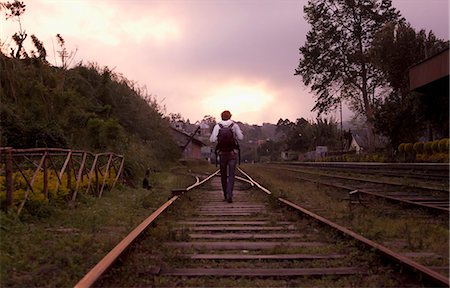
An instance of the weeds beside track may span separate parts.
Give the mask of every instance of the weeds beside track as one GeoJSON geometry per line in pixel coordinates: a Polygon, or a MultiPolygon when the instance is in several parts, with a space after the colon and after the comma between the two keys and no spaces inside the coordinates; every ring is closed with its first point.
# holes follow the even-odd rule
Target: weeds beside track
{"type": "Polygon", "coordinates": [[[206,187],[187,192],[157,223],[122,262],[102,277],[98,286],[186,286],[238,286],[245,287],[264,286],[339,286],[390,287],[407,286],[411,287],[423,285],[416,278],[394,271],[392,267],[382,265],[376,255],[363,249],[350,240],[344,240],[331,232],[326,232],[318,226],[314,222],[278,206],[278,202],[271,200],[245,183],[237,186],[235,202],[231,204],[223,202],[219,181],[216,177],[206,187]]]}

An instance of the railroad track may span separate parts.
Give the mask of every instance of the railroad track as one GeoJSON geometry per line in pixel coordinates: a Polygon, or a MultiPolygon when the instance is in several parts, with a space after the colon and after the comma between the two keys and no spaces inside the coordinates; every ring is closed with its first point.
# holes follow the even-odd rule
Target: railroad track
{"type": "Polygon", "coordinates": [[[363,178],[349,175],[329,174],[323,174],[308,170],[290,168],[285,165],[269,165],[268,167],[275,169],[282,169],[288,171],[299,173],[298,179],[347,190],[356,201],[361,201],[361,195],[375,197],[406,205],[425,209],[439,213],[449,213],[449,199],[448,182],[446,188],[434,188],[417,184],[411,185],[390,180],[367,178],[363,178]]]}
{"type": "Polygon", "coordinates": [[[175,286],[193,287],[200,286],[264,287],[309,286],[397,286],[420,287],[424,285],[448,287],[448,278],[436,272],[363,237],[285,199],[272,197],[270,191],[263,187],[241,170],[242,178],[236,183],[233,203],[224,202],[219,178],[212,175],[185,189],[174,191],[174,196],[147,219],[80,280],[76,287],[99,286],[103,287],[132,286],[170,287],[175,286]],[[389,265],[382,264],[372,250],[393,262],[389,265]],[[406,271],[415,271],[410,273],[401,273],[393,269],[399,265],[406,271]]]}
{"type": "Polygon", "coordinates": [[[449,179],[449,167],[448,163],[388,163],[344,162],[274,162],[273,165],[279,165],[295,167],[301,167],[309,169],[317,169],[325,171],[342,172],[346,171],[366,175],[375,175],[381,177],[390,177],[414,179],[426,181],[430,181],[441,184],[448,185],[449,179]]]}

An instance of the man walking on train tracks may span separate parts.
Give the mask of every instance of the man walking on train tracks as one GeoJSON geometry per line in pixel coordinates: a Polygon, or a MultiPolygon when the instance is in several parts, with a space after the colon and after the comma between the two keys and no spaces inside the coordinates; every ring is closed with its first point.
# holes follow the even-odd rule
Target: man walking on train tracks
{"type": "Polygon", "coordinates": [[[232,115],[227,109],[221,113],[221,121],[217,123],[213,129],[210,139],[211,142],[217,142],[216,150],[216,154],[218,153],[219,157],[221,180],[222,188],[224,195],[224,200],[232,203],[235,173],[237,162],[237,158],[239,151],[239,147],[238,140],[243,140],[243,134],[239,126],[235,122],[230,119],[232,115]]]}

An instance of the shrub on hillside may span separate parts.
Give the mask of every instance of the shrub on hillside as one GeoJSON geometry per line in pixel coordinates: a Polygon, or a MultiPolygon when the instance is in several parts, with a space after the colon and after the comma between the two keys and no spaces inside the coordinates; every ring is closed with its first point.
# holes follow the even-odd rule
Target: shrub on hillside
{"type": "Polygon", "coordinates": [[[405,152],[405,146],[406,144],[405,143],[401,143],[398,147],[399,154],[400,152],[401,154],[405,152]]]}
{"type": "Polygon", "coordinates": [[[441,139],[439,142],[439,149],[441,153],[449,153],[449,143],[450,143],[448,138],[444,138],[446,139],[441,139]]]}
{"type": "Polygon", "coordinates": [[[431,155],[433,153],[432,146],[432,142],[426,142],[424,145],[424,152],[427,154],[431,155]]]}
{"type": "Polygon", "coordinates": [[[418,154],[422,154],[424,150],[424,143],[422,142],[416,142],[413,147],[415,152],[418,154]]]}
{"type": "Polygon", "coordinates": [[[432,141],[432,145],[431,143],[432,149],[432,153],[435,154],[440,152],[439,145],[439,140],[432,141]]]}

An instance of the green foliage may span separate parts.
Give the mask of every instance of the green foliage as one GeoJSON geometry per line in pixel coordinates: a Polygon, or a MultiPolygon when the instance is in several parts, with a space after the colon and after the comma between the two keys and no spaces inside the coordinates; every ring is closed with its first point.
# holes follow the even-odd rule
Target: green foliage
{"type": "Polygon", "coordinates": [[[406,143],[404,148],[406,153],[413,153],[414,151],[413,144],[411,143],[406,143]]]}
{"type": "Polygon", "coordinates": [[[396,23],[390,22],[385,25],[377,32],[371,45],[370,52],[371,61],[380,68],[389,84],[395,93],[399,93],[404,96],[409,92],[409,82],[408,71],[410,66],[430,56],[435,54],[448,47],[448,43],[436,37],[431,30],[428,34],[424,29],[417,32],[412,28],[410,24],[403,21],[396,23]]]}
{"type": "Polygon", "coordinates": [[[123,151],[127,143],[127,139],[123,128],[117,120],[110,118],[106,120],[101,119],[97,118],[90,118],[87,122],[87,126],[88,138],[91,144],[91,147],[93,147],[97,150],[123,151]]]}
{"type": "Polygon", "coordinates": [[[337,124],[333,118],[327,119],[318,118],[316,123],[309,122],[303,118],[299,118],[295,123],[288,120],[280,119],[277,124],[277,132],[284,134],[283,148],[287,150],[291,150],[305,152],[315,150],[315,146],[327,146],[331,150],[341,149],[340,144],[340,133],[337,128],[337,124]]]}
{"type": "Polygon", "coordinates": [[[439,153],[440,151],[439,144],[439,140],[434,140],[436,141],[432,141],[431,148],[432,148],[432,152],[435,153],[439,153]]]}
{"type": "MultiPolygon", "coordinates": [[[[44,188],[44,175],[42,171],[36,173],[35,180],[33,184],[33,189],[31,190],[22,174],[18,172],[13,173],[13,201],[12,205],[17,208],[25,198],[27,199],[24,208],[24,212],[29,215],[40,218],[50,214],[50,203],[56,206],[61,205],[65,205],[70,198],[76,187],[75,174],[71,174],[72,180],[69,187],[67,184],[67,174],[63,174],[60,183],[54,170],[49,170],[47,181],[48,188],[47,195],[45,195],[44,188]]],[[[99,183],[102,183],[106,176],[105,183],[111,187],[117,175],[111,170],[107,176],[105,169],[98,174],[99,183]]],[[[4,207],[6,204],[6,180],[4,176],[0,176],[0,206],[4,207]]],[[[78,189],[80,193],[87,191],[89,180],[86,176],[80,183],[78,189]]],[[[24,170],[23,173],[29,181],[33,176],[34,170],[24,170]]],[[[94,179],[94,174],[93,172],[90,179],[94,179]]]]}
{"type": "Polygon", "coordinates": [[[403,142],[416,142],[419,134],[423,131],[424,123],[420,121],[419,116],[416,112],[418,104],[417,99],[415,94],[408,94],[408,96],[402,99],[399,94],[392,94],[392,95],[377,105],[374,114],[374,126],[377,132],[387,137],[389,140],[391,147],[396,147],[403,142]]]}
{"type": "Polygon", "coordinates": [[[424,150],[427,154],[431,155],[433,153],[432,146],[432,142],[426,142],[424,145],[424,150]]]}
{"type": "Polygon", "coordinates": [[[424,149],[424,143],[422,142],[418,142],[414,143],[413,147],[415,152],[418,154],[419,154],[423,153],[424,149]]]}
{"type": "Polygon", "coordinates": [[[448,138],[444,139],[439,140],[439,151],[442,153],[449,153],[449,143],[450,143],[448,138]]]}
{"type": "Polygon", "coordinates": [[[398,150],[400,153],[404,153],[405,151],[405,147],[406,143],[401,143],[400,145],[399,143],[398,150]]]}
{"type": "Polygon", "coordinates": [[[32,36],[31,34],[32,41],[36,49],[36,51],[31,51],[32,57],[40,60],[46,62],[45,58],[46,60],[47,53],[42,41],[41,41],[33,34],[32,36]]]}
{"type": "Polygon", "coordinates": [[[36,207],[30,200],[30,208],[34,209],[33,215],[24,213],[19,218],[12,210],[8,213],[0,212],[1,245],[0,262],[0,281],[2,287],[72,287],[100,260],[129,233],[155,210],[170,198],[171,188],[186,187],[195,182],[195,178],[191,176],[181,187],[179,181],[181,172],[187,175],[190,166],[180,167],[179,173],[160,172],[152,179],[153,189],[149,190],[140,188],[120,187],[116,193],[105,193],[101,199],[86,196],[71,209],[40,203],[36,207]],[[39,219],[46,216],[44,221],[39,219]]]}
{"type": "Polygon", "coordinates": [[[400,19],[400,13],[392,6],[390,0],[342,1],[312,0],[304,7],[305,17],[312,28],[307,34],[305,45],[300,48],[301,56],[299,66],[295,71],[295,75],[300,75],[306,85],[311,85],[311,89],[317,96],[316,104],[313,109],[320,114],[338,105],[342,99],[349,101],[353,109],[371,121],[372,106],[380,95],[375,95],[374,91],[381,87],[383,82],[378,69],[369,60],[369,49],[376,32],[386,23],[400,19]]]}
{"type": "Polygon", "coordinates": [[[427,142],[405,143],[400,144],[398,148],[399,152],[408,159],[412,161],[424,162],[441,163],[448,163],[449,159],[448,157],[449,149],[449,138],[427,142]],[[412,156],[416,156],[414,160],[412,156]]]}
{"type": "Polygon", "coordinates": [[[391,92],[385,99],[379,101],[375,107],[374,116],[374,125],[378,132],[388,137],[392,147],[396,147],[400,142],[416,142],[423,132],[426,124],[430,124],[435,134],[443,136],[448,135],[448,93],[440,93],[443,95],[423,95],[411,92],[409,85],[409,70],[412,65],[437,53],[448,47],[448,42],[438,39],[431,31],[427,34],[424,29],[417,32],[404,20],[398,23],[390,22],[378,31],[371,45],[369,56],[374,65],[379,68],[384,78],[390,86],[391,92]]]}
{"type": "MultiPolygon", "coordinates": [[[[84,65],[80,63],[71,69],[66,70],[52,66],[46,62],[42,46],[36,53],[36,57],[42,57],[42,62],[35,59],[14,59],[0,53],[0,95],[2,102],[0,106],[2,129],[1,145],[19,148],[47,147],[81,149],[93,152],[111,151],[125,156],[129,177],[134,178],[142,176],[145,171],[144,167],[155,167],[175,161],[181,154],[171,134],[168,121],[164,119],[157,101],[144,90],[122,76],[113,72],[107,67],[101,68],[94,64],[84,65]],[[137,160],[143,163],[136,165],[128,161],[137,160]]],[[[36,39],[36,46],[43,44],[36,39]]]]}

